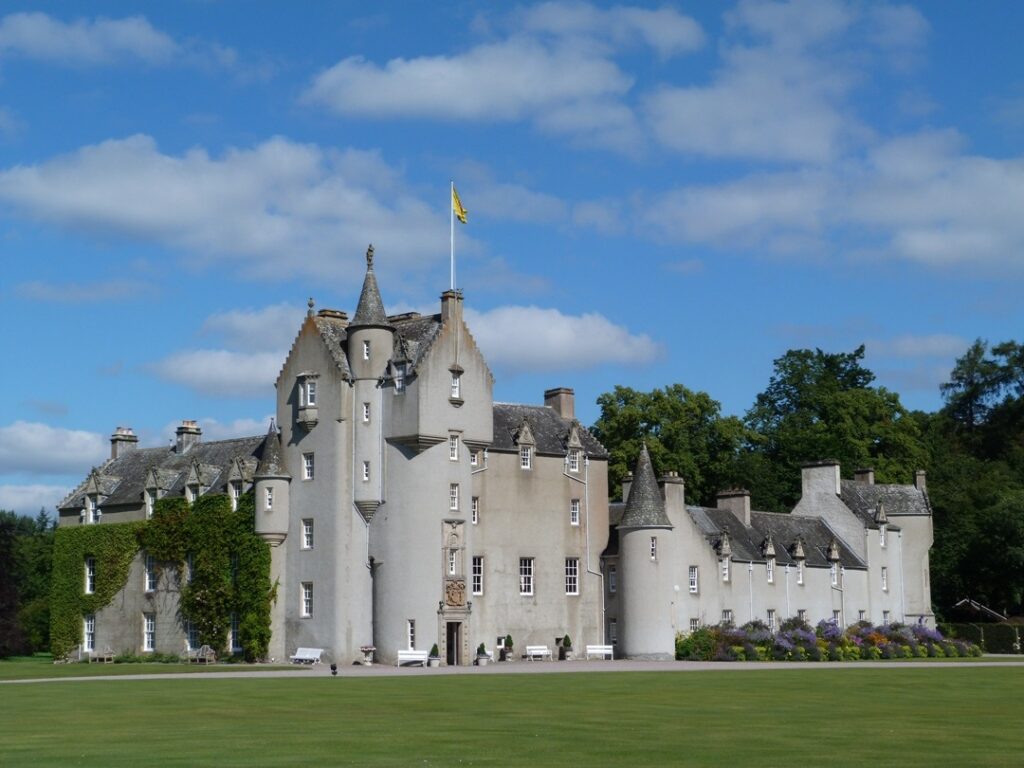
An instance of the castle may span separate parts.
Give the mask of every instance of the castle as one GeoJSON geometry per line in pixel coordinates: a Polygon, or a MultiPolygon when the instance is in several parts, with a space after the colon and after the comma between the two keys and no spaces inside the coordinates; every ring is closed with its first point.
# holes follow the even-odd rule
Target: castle
{"type": "MultiPolygon", "coordinates": [[[[803,497],[791,515],[750,511],[749,493],[724,491],[714,509],[685,505],[683,480],[671,474],[657,479],[644,448],[620,504],[609,504],[606,450],[575,418],[572,389],[548,389],[540,406],[494,403],[492,375],[463,319],[463,297],[452,289],[441,294],[440,313],[387,315],[374,272],[372,246],[358,305],[351,319],[342,311],[310,308],[276,381],[276,422],[264,436],[204,443],[196,422],[183,421],[173,447],[140,449],[130,428],[114,431],[110,459],[91,473],[59,506],[59,526],[120,523],[148,518],[159,498],[226,494],[234,505],[245,492],[255,492],[255,530],[269,546],[277,598],[272,605],[269,656],[282,660],[301,647],[323,648],[325,659],[350,664],[372,646],[379,661],[395,662],[399,650],[437,647],[448,665],[469,664],[479,643],[493,651],[498,639],[511,634],[519,647],[550,644],[568,634],[577,646],[611,643],[623,657],[672,658],[675,635],[703,624],[759,619],[771,625],[792,615],[847,624],[859,620],[932,622],[928,576],[931,518],[922,472],[911,486],[875,485],[869,470],[843,482],[835,462],[805,467],[803,497]]],[[[82,619],[82,649],[176,652],[197,642],[176,601],[176,581],[140,551],[116,600],[82,619]]],[[[236,647],[237,628],[233,626],[225,653],[236,647]]],[[[86,561],[83,589],[89,590],[90,564],[86,561]]]]}

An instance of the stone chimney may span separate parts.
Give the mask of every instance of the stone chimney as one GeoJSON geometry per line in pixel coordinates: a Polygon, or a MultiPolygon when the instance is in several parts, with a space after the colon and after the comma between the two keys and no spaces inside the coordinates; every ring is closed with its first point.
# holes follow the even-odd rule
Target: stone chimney
{"type": "Polygon", "coordinates": [[[195,444],[201,441],[201,430],[196,420],[183,420],[181,425],[176,430],[176,449],[177,453],[182,454],[186,452],[195,444]]]}
{"type": "Polygon", "coordinates": [[[118,426],[110,437],[111,447],[111,459],[116,459],[137,447],[138,438],[130,427],[126,427],[118,426]]]}
{"type": "Polygon", "coordinates": [[[544,405],[553,408],[563,419],[574,419],[574,389],[565,387],[560,387],[547,390],[544,393],[544,405]]]}
{"type": "Polygon", "coordinates": [[[684,481],[676,471],[668,471],[657,481],[665,504],[666,511],[671,517],[685,510],[685,486],[684,481]]]}
{"type": "Polygon", "coordinates": [[[927,492],[926,475],[926,470],[916,470],[914,478],[914,484],[917,489],[923,492],[927,492]]]}
{"type": "Polygon", "coordinates": [[[749,490],[738,488],[724,490],[718,493],[716,499],[717,508],[729,510],[748,528],[751,523],[751,509],[750,494],[749,490]]]}
{"type": "Polygon", "coordinates": [[[832,458],[820,461],[809,463],[802,466],[802,497],[807,498],[822,494],[838,496],[841,492],[840,477],[840,463],[832,458]]]}
{"type": "Polygon", "coordinates": [[[458,291],[449,289],[441,294],[441,316],[442,324],[447,324],[451,321],[458,321],[462,319],[462,311],[463,297],[461,291],[458,291]]]}
{"type": "Polygon", "coordinates": [[[855,470],[854,475],[854,480],[857,482],[865,483],[869,485],[875,485],[874,468],[863,468],[855,470]]]}

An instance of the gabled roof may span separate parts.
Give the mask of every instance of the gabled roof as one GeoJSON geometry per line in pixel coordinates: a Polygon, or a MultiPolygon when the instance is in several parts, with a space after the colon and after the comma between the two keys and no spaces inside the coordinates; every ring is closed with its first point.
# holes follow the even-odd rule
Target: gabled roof
{"type": "Polygon", "coordinates": [[[664,502],[654,472],[646,445],[644,443],[638,458],[625,508],[619,525],[619,529],[638,528],[671,528],[672,525],[667,515],[664,502]]]}
{"type": "Polygon", "coordinates": [[[373,267],[374,250],[371,244],[366,253],[367,268],[357,308],[349,327],[365,327],[369,326],[390,327],[378,287],[373,267]]]}
{"type": "MultiPolygon", "coordinates": [[[[493,403],[493,440],[490,450],[503,451],[517,451],[516,437],[525,420],[535,442],[535,449],[538,454],[565,455],[574,420],[563,418],[552,407],[501,403],[493,403]]],[[[576,423],[582,449],[589,458],[607,458],[607,451],[587,429],[576,423]]]]}
{"type": "Polygon", "coordinates": [[[878,502],[883,503],[889,528],[895,528],[892,518],[903,516],[931,516],[931,508],[927,495],[913,485],[891,484],[874,484],[842,479],[840,496],[842,500],[868,528],[878,528],[875,518],[878,502]]]}

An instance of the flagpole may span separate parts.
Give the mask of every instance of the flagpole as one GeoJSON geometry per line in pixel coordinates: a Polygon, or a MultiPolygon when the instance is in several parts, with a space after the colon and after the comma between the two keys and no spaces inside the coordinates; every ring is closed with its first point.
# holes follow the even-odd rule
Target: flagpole
{"type": "Polygon", "coordinates": [[[451,290],[455,291],[455,270],[454,247],[454,182],[450,179],[450,194],[449,198],[450,218],[450,285],[451,290]]]}

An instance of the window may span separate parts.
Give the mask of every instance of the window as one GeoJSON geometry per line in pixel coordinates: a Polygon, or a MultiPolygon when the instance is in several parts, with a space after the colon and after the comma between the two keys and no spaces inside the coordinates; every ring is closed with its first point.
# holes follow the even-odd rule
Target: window
{"type": "Polygon", "coordinates": [[[450,484],[449,503],[449,509],[452,511],[459,511],[459,485],[455,483],[450,484]]]}
{"type": "Polygon", "coordinates": [[[457,400],[461,398],[461,374],[452,372],[451,381],[450,397],[457,400]]]}
{"type": "Polygon", "coordinates": [[[156,623],[155,613],[143,613],[144,623],[143,651],[155,651],[156,623]]]}
{"type": "Polygon", "coordinates": [[[314,379],[306,379],[304,390],[305,400],[304,404],[307,406],[317,406],[317,381],[314,379]]]}
{"type": "Polygon", "coordinates": [[[534,558],[520,558],[519,564],[520,586],[520,595],[534,595],[534,558]]]}
{"type": "Polygon", "coordinates": [[[415,649],[416,636],[415,627],[415,619],[407,619],[407,645],[409,650],[415,649]]]}
{"type": "Polygon", "coordinates": [[[804,583],[804,560],[798,560],[796,564],[796,580],[797,584],[802,586],[804,583]]]}
{"type": "Polygon", "coordinates": [[[144,561],[144,584],[146,592],[154,592],[157,588],[157,582],[158,576],[154,558],[150,555],[146,553],[144,561]]]}
{"type": "Polygon", "coordinates": [[[239,617],[236,613],[232,613],[230,617],[229,642],[229,647],[233,653],[241,652],[243,649],[241,642],[239,617]]]}
{"type": "Polygon", "coordinates": [[[834,562],[830,564],[830,581],[833,586],[837,586],[839,582],[839,572],[837,563],[834,562]]]}
{"type": "Polygon", "coordinates": [[[858,621],[866,621],[866,610],[862,609],[858,611],[858,621]]]}
{"type": "Polygon", "coordinates": [[[314,454],[312,452],[303,454],[303,480],[312,480],[314,477],[314,454]]]}
{"type": "Polygon", "coordinates": [[[146,518],[149,519],[153,516],[155,500],[154,499],[154,492],[147,490],[144,493],[144,505],[146,518]]]}
{"type": "Polygon", "coordinates": [[[191,619],[187,619],[185,623],[185,627],[186,643],[188,650],[197,650],[200,646],[200,642],[198,629],[191,619]]]}
{"type": "Polygon", "coordinates": [[[95,638],[96,622],[94,614],[86,614],[83,619],[83,641],[84,651],[91,652],[95,650],[95,638]]]}
{"type": "Polygon", "coordinates": [[[657,560],[657,537],[652,536],[650,539],[650,560],[657,560]]]}
{"type": "Polygon", "coordinates": [[[273,501],[274,491],[273,487],[267,487],[265,490],[265,505],[267,510],[273,510],[273,501]]]}
{"type": "Polygon", "coordinates": [[[575,449],[569,451],[568,456],[568,465],[569,471],[574,473],[579,472],[580,460],[580,451],[575,449]]]}
{"type": "Polygon", "coordinates": [[[734,619],[732,609],[723,609],[722,614],[721,622],[724,624],[732,624],[734,619]]]}
{"type": "Polygon", "coordinates": [[[312,549],[314,545],[314,526],[313,519],[302,519],[302,549],[312,549]]]}
{"type": "Polygon", "coordinates": [[[884,524],[879,525],[879,541],[881,549],[886,547],[886,530],[887,526],[884,524]]]}
{"type": "Polygon", "coordinates": [[[369,360],[371,351],[371,344],[369,340],[364,340],[362,343],[362,355],[364,360],[369,360]]]}
{"type": "Polygon", "coordinates": [[[881,567],[881,585],[883,591],[888,591],[888,580],[887,567],[881,567]]]}
{"type": "Polygon", "coordinates": [[[363,423],[369,423],[371,415],[371,406],[369,402],[363,402],[362,405],[362,419],[363,423]]]}
{"type": "Polygon", "coordinates": [[[610,594],[615,594],[617,590],[617,567],[613,565],[608,566],[608,590],[610,594]]]}
{"type": "Polygon", "coordinates": [[[699,592],[699,577],[698,566],[694,565],[690,565],[688,570],[689,572],[689,593],[696,594],[699,592]]]}
{"type": "Polygon", "coordinates": [[[729,558],[724,558],[720,560],[721,576],[723,582],[729,582],[730,578],[730,562],[729,558]]]}
{"type": "Polygon", "coordinates": [[[186,486],[186,491],[185,493],[187,502],[190,504],[194,503],[200,494],[199,493],[200,489],[198,484],[190,484],[186,486]]]}
{"type": "Polygon", "coordinates": [[[577,527],[580,523],[580,499],[572,499],[570,503],[570,524],[577,527]]]}
{"type": "Polygon", "coordinates": [[[883,625],[890,625],[890,610],[883,610],[883,625]]]}
{"type": "Polygon", "coordinates": [[[700,625],[700,622],[698,618],[690,618],[689,623],[690,633],[694,632],[698,630],[700,625]]]}
{"type": "Polygon", "coordinates": [[[470,454],[470,465],[474,467],[478,466],[479,460],[479,451],[472,451],[470,454]]]}
{"type": "Polygon", "coordinates": [[[395,369],[394,384],[394,394],[397,395],[405,393],[405,368],[404,364],[398,364],[395,369]]]}
{"type": "Polygon", "coordinates": [[[456,575],[457,571],[457,564],[456,549],[450,548],[448,551],[448,575],[456,575]]]}
{"type": "Polygon", "coordinates": [[[474,496],[471,500],[471,520],[472,524],[476,525],[479,521],[479,517],[480,507],[479,497],[474,496]]]}
{"type": "Polygon", "coordinates": [[[524,470],[530,470],[532,467],[532,446],[520,446],[520,467],[524,470]]]}
{"type": "Polygon", "coordinates": [[[237,511],[238,503],[242,493],[242,481],[231,481],[229,484],[229,493],[232,511],[237,511]]]}
{"type": "Polygon", "coordinates": [[[776,628],[776,613],[775,609],[767,609],[767,624],[770,631],[774,632],[776,628]]]}
{"type": "Polygon", "coordinates": [[[456,435],[449,435],[449,457],[450,461],[457,462],[459,459],[459,437],[456,435]]]}
{"type": "Polygon", "coordinates": [[[483,595],[483,564],[484,560],[483,556],[473,556],[472,559],[471,569],[472,595],[483,595]]]}
{"type": "Polygon", "coordinates": [[[362,462],[362,478],[364,482],[370,480],[370,461],[366,460],[362,462]]]}
{"type": "Polygon", "coordinates": [[[776,560],[772,557],[767,559],[766,564],[767,583],[774,583],[774,576],[776,560]]]}
{"type": "Polygon", "coordinates": [[[832,621],[837,627],[841,626],[841,614],[840,610],[833,610],[832,621]]]}
{"type": "Polygon", "coordinates": [[[313,582],[303,582],[301,585],[301,617],[311,617],[313,613],[313,582]]]}
{"type": "Polygon", "coordinates": [[[806,610],[804,609],[798,609],[797,614],[797,618],[801,621],[806,621],[806,610]]]}
{"type": "Polygon", "coordinates": [[[565,591],[567,595],[579,595],[579,558],[565,558],[565,591]]]}
{"type": "Polygon", "coordinates": [[[98,509],[97,500],[96,496],[92,495],[86,496],[85,518],[85,522],[89,524],[99,523],[101,514],[98,509]]]}
{"type": "Polygon", "coordinates": [[[608,634],[608,638],[611,645],[616,646],[617,644],[617,619],[611,618],[609,621],[608,634]]]}
{"type": "Polygon", "coordinates": [[[96,566],[95,558],[91,557],[87,557],[85,560],[85,571],[84,592],[87,594],[93,594],[95,590],[96,566]]]}

